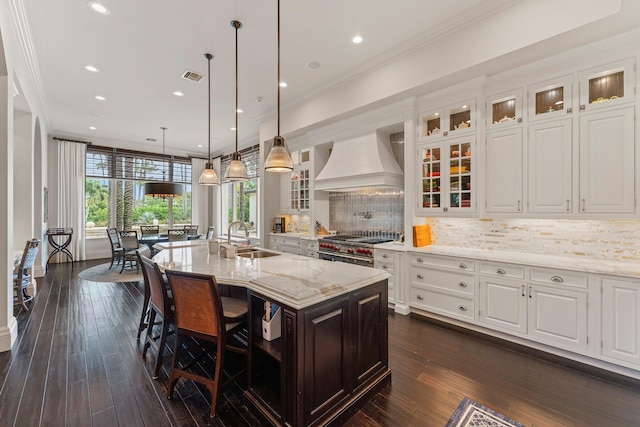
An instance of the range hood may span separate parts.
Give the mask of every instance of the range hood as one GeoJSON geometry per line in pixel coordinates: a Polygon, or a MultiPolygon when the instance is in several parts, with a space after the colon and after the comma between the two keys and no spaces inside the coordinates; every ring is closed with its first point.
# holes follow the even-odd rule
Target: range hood
{"type": "Polygon", "coordinates": [[[334,143],[331,154],[325,166],[314,181],[315,190],[338,191],[352,191],[369,187],[404,187],[403,171],[395,160],[388,141],[386,142],[376,132],[352,139],[334,143]]]}

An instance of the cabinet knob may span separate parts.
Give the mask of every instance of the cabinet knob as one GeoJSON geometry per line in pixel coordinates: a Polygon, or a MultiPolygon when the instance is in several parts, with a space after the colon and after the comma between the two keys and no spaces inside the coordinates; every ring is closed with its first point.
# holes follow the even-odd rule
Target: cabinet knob
{"type": "Polygon", "coordinates": [[[571,107],[566,109],[568,115],[569,114],[573,112],[573,110],[571,107]]]}
{"type": "Polygon", "coordinates": [[[464,305],[459,305],[458,308],[459,310],[464,312],[468,310],[467,309],[464,305]]]}
{"type": "Polygon", "coordinates": [[[567,203],[566,210],[568,213],[570,210],[570,200],[566,200],[566,205],[567,203]]]}
{"type": "Polygon", "coordinates": [[[522,285],[522,297],[525,297],[525,285],[522,285]]]}
{"type": "Polygon", "coordinates": [[[381,266],[383,267],[383,269],[387,270],[389,267],[386,265],[381,266]]]}
{"type": "Polygon", "coordinates": [[[416,260],[416,261],[421,263],[423,262],[423,258],[422,257],[418,257],[416,260]]]}
{"type": "Polygon", "coordinates": [[[419,300],[422,301],[424,299],[422,295],[419,294],[415,297],[419,300]]]}
{"type": "Polygon", "coordinates": [[[583,103],[582,105],[580,105],[579,109],[582,111],[586,109],[586,107],[583,103]]]}
{"type": "Polygon", "coordinates": [[[382,257],[386,259],[387,257],[388,259],[388,254],[383,254],[382,257]]]}
{"type": "Polygon", "coordinates": [[[423,275],[419,273],[418,275],[417,273],[417,278],[419,279],[423,279],[424,277],[423,275]]]}
{"type": "Polygon", "coordinates": [[[466,288],[467,286],[468,285],[464,282],[462,281],[458,283],[459,287],[461,287],[466,288]]]}
{"type": "Polygon", "coordinates": [[[582,199],[582,211],[584,212],[586,209],[586,199],[582,199]]]}
{"type": "Polygon", "coordinates": [[[551,277],[551,281],[558,283],[563,283],[564,281],[562,277],[557,275],[555,275],[551,277]]]}
{"type": "Polygon", "coordinates": [[[504,275],[505,274],[505,270],[501,268],[497,268],[496,271],[497,275],[498,274],[504,275]]]}
{"type": "Polygon", "coordinates": [[[459,266],[460,269],[467,269],[467,265],[463,263],[460,263],[459,266]]]}
{"type": "Polygon", "coordinates": [[[517,117],[517,122],[520,123],[522,123],[523,120],[520,116],[518,119],[517,117]]]}

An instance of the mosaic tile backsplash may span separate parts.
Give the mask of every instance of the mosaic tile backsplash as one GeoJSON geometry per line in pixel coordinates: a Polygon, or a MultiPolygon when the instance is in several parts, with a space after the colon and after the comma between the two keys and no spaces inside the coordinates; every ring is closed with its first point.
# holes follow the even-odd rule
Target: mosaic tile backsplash
{"type": "Polygon", "coordinates": [[[349,192],[331,192],[329,197],[330,217],[330,228],[344,234],[368,235],[375,237],[388,237],[397,238],[404,230],[404,192],[400,189],[380,189],[371,191],[349,192]]]}
{"type": "MultiPolygon", "coordinates": [[[[594,259],[629,262],[640,262],[640,220],[564,220],[522,219],[476,219],[454,218],[427,218],[426,222],[430,224],[433,244],[460,246],[482,249],[565,256],[577,256],[594,259]]],[[[422,223],[418,218],[416,224],[422,223]]]]}

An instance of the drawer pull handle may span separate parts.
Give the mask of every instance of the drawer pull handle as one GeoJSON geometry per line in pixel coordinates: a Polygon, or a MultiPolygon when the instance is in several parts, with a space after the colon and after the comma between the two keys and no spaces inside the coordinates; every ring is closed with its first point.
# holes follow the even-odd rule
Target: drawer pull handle
{"type": "Polygon", "coordinates": [[[467,311],[467,308],[463,305],[459,305],[458,308],[461,311],[467,311]]]}
{"type": "Polygon", "coordinates": [[[417,278],[419,279],[423,279],[424,278],[422,274],[417,274],[417,278]]]}
{"type": "Polygon", "coordinates": [[[501,268],[497,268],[496,271],[497,275],[498,274],[504,275],[505,274],[505,270],[501,268]]]}
{"type": "Polygon", "coordinates": [[[415,260],[418,260],[416,261],[421,263],[423,262],[423,258],[421,257],[419,257],[415,260]]]}
{"type": "Polygon", "coordinates": [[[459,282],[458,286],[459,284],[459,288],[460,287],[466,288],[467,286],[468,285],[464,282],[463,281],[459,282]]]}
{"type": "Polygon", "coordinates": [[[418,294],[416,297],[418,300],[422,301],[424,299],[423,296],[418,294]]]}
{"type": "Polygon", "coordinates": [[[387,270],[389,268],[388,265],[383,265],[383,269],[387,270]]]}
{"type": "Polygon", "coordinates": [[[522,297],[525,297],[525,285],[522,285],[522,297]]]}
{"type": "Polygon", "coordinates": [[[389,257],[388,254],[383,254],[382,257],[385,258],[385,259],[389,257]]]}
{"type": "Polygon", "coordinates": [[[460,263],[459,266],[460,269],[467,269],[467,265],[463,263],[460,263]]]}
{"type": "Polygon", "coordinates": [[[558,283],[563,283],[564,281],[562,277],[557,275],[555,275],[551,277],[551,281],[558,283]]]}

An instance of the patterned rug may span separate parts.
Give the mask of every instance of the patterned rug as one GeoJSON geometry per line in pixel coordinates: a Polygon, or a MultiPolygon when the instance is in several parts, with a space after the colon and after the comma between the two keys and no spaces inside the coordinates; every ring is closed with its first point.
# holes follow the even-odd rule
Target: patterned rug
{"type": "Polygon", "coordinates": [[[498,413],[466,397],[465,397],[459,405],[445,427],[524,427],[524,425],[514,421],[505,416],[498,413]]]}
{"type": "Polygon", "coordinates": [[[109,267],[110,263],[105,263],[86,269],[79,273],[79,277],[85,280],[99,282],[133,282],[142,281],[143,279],[142,271],[136,273],[136,268],[129,268],[129,264],[120,275],[121,266],[114,265],[110,270],[109,267]]]}

